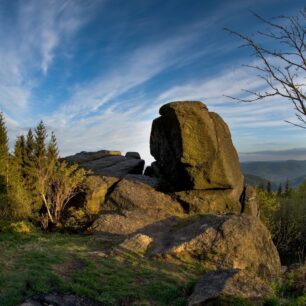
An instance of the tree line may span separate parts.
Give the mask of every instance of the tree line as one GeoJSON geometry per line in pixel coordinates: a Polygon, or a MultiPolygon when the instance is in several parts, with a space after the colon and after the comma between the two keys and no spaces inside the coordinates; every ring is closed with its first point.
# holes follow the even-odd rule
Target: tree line
{"type": "Polygon", "coordinates": [[[70,200],[83,188],[87,172],[76,165],[68,165],[66,161],[60,160],[56,137],[53,131],[49,138],[46,127],[42,120],[33,130],[30,128],[27,134],[18,136],[15,142],[13,153],[9,151],[9,142],[5,120],[3,113],[0,113],[0,218],[7,220],[28,218],[40,223],[45,228],[55,225],[60,224],[63,212],[70,200]]]}
{"type": "Polygon", "coordinates": [[[272,192],[261,188],[257,188],[257,197],[260,209],[260,217],[270,231],[274,242],[279,252],[283,264],[290,264],[294,262],[298,262],[303,263],[306,258],[306,229],[305,225],[306,215],[306,181],[296,189],[291,189],[288,184],[285,185],[285,189],[280,193],[280,189],[276,192],[272,192]]]}

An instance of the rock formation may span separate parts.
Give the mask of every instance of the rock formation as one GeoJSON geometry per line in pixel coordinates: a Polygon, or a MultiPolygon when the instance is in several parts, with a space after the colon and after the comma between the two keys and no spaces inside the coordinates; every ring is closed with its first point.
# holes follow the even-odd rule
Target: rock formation
{"type": "Polygon", "coordinates": [[[187,101],[166,104],[160,110],[161,116],[153,121],[150,142],[151,153],[157,160],[142,175],[144,163],[137,152],[128,152],[125,157],[116,151],[83,152],[66,158],[69,162],[78,162],[81,166],[91,170],[88,186],[83,196],[85,210],[95,216],[86,233],[99,234],[105,233],[120,235],[124,240],[115,250],[133,252],[144,256],[158,256],[166,259],[170,257],[176,260],[195,261],[215,271],[203,277],[190,299],[190,305],[205,305],[206,301],[222,296],[231,296],[240,295],[247,298],[258,298],[272,292],[264,281],[280,273],[280,259],[269,232],[260,221],[255,189],[244,184],[237,153],[232,143],[229,128],[219,115],[208,111],[204,103],[187,101]]]}

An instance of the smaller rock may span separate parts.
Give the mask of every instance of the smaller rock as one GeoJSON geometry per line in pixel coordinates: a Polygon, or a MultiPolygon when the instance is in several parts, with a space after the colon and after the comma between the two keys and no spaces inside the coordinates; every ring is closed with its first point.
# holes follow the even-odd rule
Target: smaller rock
{"type": "Polygon", "coordinates": [[[89,233],[108,233],[122,235],[126,235],[131,234],[139,230],[174,216],[179,216],[183,214],[183,209],[179,202],[175,201],[171,196],[158,191],[150,184],[152,178],[138,179],[142,176],[129,176],[128,177],[120,181],[109,195],[106,202],[104,203],[102,213],[100,216],[92,225],[88,230],[89,233]]]}
{"type": "Polygon", "coordinates": [[[146,235],[141,234],[137,234],[132,237],[125,240],[121,243],[117,249],[117,250],[122,251],[127,251],[135,253],[140,255],[144,255],[146,252],[149,246],[153,240],[152,238],[146,235]]]}
{"type": "MultiPolygon", "coordinates": [[[[265,297],[273,295],[272,289],[262,280],[253,274],[245,270],[233,269],[226,270],[221,270],[210,272],[202,277],[195,287],[194,291],[189,299],[188,306],[193,306],[208,305],[208,303],[222,297],[238,297],[250,300],[259,300],[265,297]]],[[[213,302],[212,305],[216,305],[213,302]]]]}
{"type": "Polygon", "coordinates": [[[115,177],[106,177],[93,175],[88,177],[86,182],[85,199],[85,206],[87,210],[90,214],[95,214],[99,213],[105,200],[106,195],[108,191],[119,179],[115,177]]]}
{"type": "Polygon", "coordinates": [[[241,200],[242,204],[242,212],[256,217],[259,217],[259,206],[257,201],[257,197],[256,190],[255,188],[249,185],[246,185],[243,192],[241,200]]]}
{"type": "Polygon", "coordinates": [[[127,152],[125,156],[127,158],[141,159],[140,154],[137,152],[127,152]]]}

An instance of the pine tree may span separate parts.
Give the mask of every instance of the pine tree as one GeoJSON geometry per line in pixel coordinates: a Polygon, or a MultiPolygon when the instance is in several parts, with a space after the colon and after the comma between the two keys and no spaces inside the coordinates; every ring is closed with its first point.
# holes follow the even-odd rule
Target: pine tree
{"type": "Polygon", "coordinates": [[[280,183],[278,187],[277,194],[277,196],[282,196],[282,184],[280,183]]]}
{"type": "Polygon", "coordinates": [[[17,137],[14,148],[14,161],[19,170],[22,177],[25,177],[26,158],[26,141],[24,136],[22,135],[17,137]]]}
{"type": "Polygon", "coordinates": [[[33,134],[32,129],[29,129],[28,133],[27,134],[25,148],[25,161],[26,167],[30,167],[33,166],[34,158],[34,151],[35,143],[33,134]]]}
{"type": "Polygon", "coordinates": [[[36,185],[37,179],[35,173],[36,162],[35,149],[35,141],[32,129],[29,129],[26,137],[25,146],[24,166],[23,168],[24,182],[24,186],[26,190],[30,196],[31,200],[31,208],[34,214],[35,213],[40,210],[41,206],[41,199],[37,191],[36,185]]]}
{"type": "Polygon", "coordinates": [[[8,183],[8,171],[9,153],[8,140],[7,131],[6,127],[3,113],[0,113],[0,192],[3,191],[5,192],[5,188],[7,187],[8,183]]]}
{"type": "Polygon", "coordinates": [[[30,216],[31,212],[31,197],[29,193],[26,189],[25,180],[25,151],[26,147],[25,138],[23,135],[17,137],[14,148],[14,154],[10,156],[9,163],[9,174],[10,178],[8,187],[7,200],[8,198],[7,206],[6,210],[10,218],[24,218],[30,216]]]}
{"type": "Polygon", "coordinates": [[[271,193],[272,189],[271,188],[271,183],[269,180],[267,183],[267,192],[270,193],[271,193]]]}
{"type": "Polygon", "coordinates": [[[47,158],[49,162],[51,162],[56,163],[59,158],[59,151],[58,149],[56,137],[53,131],[52,130],[51,137],[50,142],[49,142],[47,150],[47,158]]]}
{"type": "Polygon", "coordinates": [[[27,132],[26,143],[26,155],[31,156],[33,156],[34,152],[34,147],[35,145],[34,138],[33,134],[32,129],[29,129],[28,134],[27,132]]]}
{"type": "Polygon", "coordinates": [[[287,178],[285,185],[285,189],[284,193],[285,197],[290,197],[291,193],[290,183],[288,179],[287,178]]]}
{"type": "Polygon", "coordinates": [[[46,157],[46,140],[48,135],[47,134],[46,128],[42,120],[40,122],[36,128],[35,129],[35,137],[34,150],[34,154],[36,158],[41,159],[46,157]]]}

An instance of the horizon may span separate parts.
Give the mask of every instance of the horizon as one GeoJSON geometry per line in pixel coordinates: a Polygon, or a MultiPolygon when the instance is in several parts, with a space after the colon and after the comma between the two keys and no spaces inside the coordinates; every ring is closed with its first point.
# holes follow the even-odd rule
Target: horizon
{"type": "Polygon", "coordinates": [[[306,141],[306,133],[301,129],[288,124],[284,120],[295,121],[293,108],[288,101],[277,99],[248,104],[236,102],[224,96],[243,96],[241,89],[264,90],[264,83],[259,81],[255,73],[241,66],[254,61],[249,50],[239,48],[242,42],[222,29],[229,28],[250,35],[264,26],[251,14],[251,10],[267,18],[284,14],[296,14],[304,5],[303,1],[272,0],[268,2],[261,0],[256,2],[237,0],[230,3],[223,1],[187,1],[125,1],[112,2],[107,0],[79,1],[31,1],[3,1],[0,5],[0,35],[2,43],[0,50],[0,108],[6,117],[11,149],[16,136],[25,133],[28,128],[36,126],[40,119],[44,120],[50,133],[53,129],[57,137],[61,155],[66,156],[82,151],[96,151],[102,149],[139,152],[148,165],[153,159],[149,152],[149,140],[152,120],[159,116],[158,110],[161,105],[174,100],[199,100],[204,102],[210,110],[219,113],[230,127],[234,144],[241,158],[282,158],[286,160],[293,156],[306,159],[306,147],[300,147],[306,141]]]}

